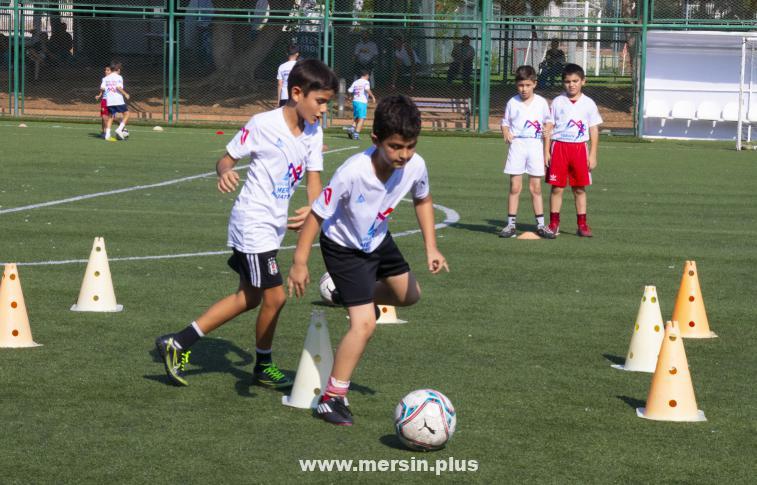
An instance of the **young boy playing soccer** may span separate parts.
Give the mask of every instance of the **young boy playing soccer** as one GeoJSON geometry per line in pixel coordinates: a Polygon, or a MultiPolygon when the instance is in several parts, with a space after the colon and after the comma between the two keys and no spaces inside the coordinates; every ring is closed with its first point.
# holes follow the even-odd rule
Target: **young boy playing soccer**
{"type": "Polygon", "coordinates": [[[552,186],[550,200],[550,221],[549,228],[555,235],[559,235],[560,213],[564,188],[570,182],[574,196],[577,215],[577,235],[581,237],[592,237],[592,232],[587,222],[587,205],[586,186],[591,185],[591,171],[597,166],[597,154],[599,139],[599,126],[603,121],[594,101],[581,92],[586,81],[584,71],[581,66],[571,63],[564,66],[562,77],[565,92],[553,100],[551,110],[554,126],[553,133],[545,133],[545,160],[548,166],[548,183],[552,186]],[[586,142],[590,142],[587,149],[586,142]]]}
{"type": "Polygon", "coordinates": [[[130,98],[129,94],[124,90],[124,82],[120,73],[121,67],[121,63],[112,63],[110,67],[112,72],[103,79],[100,87],[101,93],[105,93],[109,113],[109,117],[106,121],[105,134],[105,140],[113,142],[117,140],[111,137],[111,127],[114,119],[118,113],[122,113],[122,120],[115,132],[118,138],[122,140],[126,139],[125,128],[129,118],[129,112],[125,101],[130,98]]]}
{"type": "Polygon", "coordinates": [[[280,65],[277,72],[277,103],[279,107],[285,106],[289,99],[288,92],[288,78],[299,57],[299,51],[298,47],[294,45],[290,45],[288,49],[288,60],[280,65]]]}
{"type": "Polygon", "coordinates": [[[286,106],[253,116],[225,148],[227,152],[216,164],[219,192],[232,193],[239,185],[239,174],[233,169],[240,159],[250,156],[247,178],[232,208],[228,230],[228,244],[234,251],[228,263],[239,275],[239,286],[235,292],[213,304],[207,311],[178,333],[157,337],[156,346],[163,359],[169,380],[177,385],[188,385],[184,375],[190,352],[190,347],[202,337],[237,316],[260,305],[256,326],[256,361],[253,373],[258,384],[276,388],[291,385],[291,380],[282,373],[272,361],[272,342],[279,315],[285,303],[286,296],[276,256],[287,229],[299,230],[310,210],[308,206],[300,208],[287,225],[287,213],[290,199],[302,180],[306,179],[309,203],[316,199],[322,188],[320,173],[323,169],[321,117],[338,86],[337,78],[328,66],[314,58],[297,63],[289,75],[289,101],[286,106]]]}
{"type": "Polygon", "coordinates": [[[425,161],[414,152],[421,127],[420,113],[410,98],[403,96],[392,96],[383,99],[377,106],[371,138],[375,146],[348,159],[334,174],[329,184],[313,204],[299,237],[288,279],[289,292],[301,297],[309,280],[307,263],[312,244],[321,227],[320,246],[326,267],[336,287],[333,298],[348,309],[350,326],[337,349],[331,376],[316,411],[317,416],[334,425],[351,425],[353,421],[346,399],[351,377],[376,327],[376,304],[407,306],[416,303],[420,297],[420,287],[388,230],[388,216],[409,190],[412,194],[417,218],[425,244],[428,269],[433,273],[448,269],[447,262],[436,246],[433,208],[425,161]]]}
{"type": "Polygon", "coordinates": [[[367,118],[368,96],[376,104],[376,99],[370,88],[370,71],[364,68],[360,73],[360,77],[352,83],[348,90],[352,95],[353,116],[354,120],[351,128],[348,132],[348,137],[359,141],[359,134],[363,126],[366,116],[367,118]]]}
{"type": "MultiPolygon", "coordinates": [[[[100,101],[101,130],[101,137],[106,139],[106,128],[108,119],[110,116],[107,104],[107,96],[104,90],[101,88],[99,92],[96,96],[96,99],[100,101]]],[[[101,87],[104,79],[110,75],[112,71],[111,70],[110,65],[106,65],[104,69],[104,76],[101,81],[101,87]]]]}
{"type": "Polygon", "coordinates": [[[519,93],[508,101],[501,124],[502,133],[509,148],[504,173],[510,175],[510,187],[508,199],[508,216],[506,225],[499,234],[500,237],[509,238],[516,236],[516,219],[518,211],[519,198],[522,187],[522,174],[529,173],[529,185],[537,226],[537,234],[543,238],[554,239],[555,235],[544,225],[543,204],[541,189],[541,182],[545,172],[543,136],[543,132],[552,128],[552,120],[548,104],[544,98],[534,93],[537,80],[537,74],[533,66],[519,66],[515,73],[516,87],[519,93]]]}

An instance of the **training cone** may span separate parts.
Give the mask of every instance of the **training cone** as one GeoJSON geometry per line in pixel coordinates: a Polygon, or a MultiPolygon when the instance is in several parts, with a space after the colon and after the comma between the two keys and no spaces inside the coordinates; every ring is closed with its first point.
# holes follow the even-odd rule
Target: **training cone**
{"type": "Polygon", "coordinates": [[[621,365],[612,365],[612,367],[621,370],[654,373],[664,333],[664,327],[660,308],[655,286],[646,286],[641,301],[625,362],[621,365]]]}
{"type": "Polygon", "coordinates": [[[379,324],[403,324],[408,322],[398,318],[396,309],[394,306],[384,305],[378,305],[380,315],[376,323],[379,324]]]}
{"type": "Polygon", "coordinates": [[[684,421],[689,422],[706,421],[703,411],[698,410],[684,347],[677,321],[666,323],[664,338],[650,388],[645,408],[636,408],[637,416],[647,419],[662,421],[684,421]]]}
{"type": "Polygon", "coordinates": [[[716,334],[710,330],[702,294],[699,283],[697,270],[695,261],[685,261],[684,270],[676,300],[671,320],[680,322],[681,329],[681,333],[684,338],[717,338],[716,334]]]}
{"type": "Polygon", "coordinates": [[[71,307],[71,311],[88,312],[119,312],[123,310],[123,306],[116,303],[115,297],[104,240],[102,237],[97,237],[94,241],[77,302],[71,307]]]}
{"type": "Polygon", "coordinates": [[[307,409],[316,407],[319,398],[325,390],[333,364],[333,356],[325,314],[322,310],[313,310],[307,333],[303,350],[299,363],[291,394],[282,398],[282,404],[297,408],[307,409]]]}
{"type": "Polygon", "coordinates": [[[40,345],[33,341],[24,299],[16,264],[6,264],[0,285],[0,348],[14,348],[35,347],[40,345]]]}
{"type": "Polygon", "coordinates": [[[525,240],[539,240],[542,238],[535,233],[530,231],[525,231],[516,237],[516,239],[525,240]]]}

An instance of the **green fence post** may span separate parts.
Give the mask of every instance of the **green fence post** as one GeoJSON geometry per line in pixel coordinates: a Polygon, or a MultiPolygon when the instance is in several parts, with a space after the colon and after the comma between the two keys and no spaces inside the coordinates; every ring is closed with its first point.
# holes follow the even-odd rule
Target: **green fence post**
{"type": "Polygon", "coordinates": [[[20,22],[19,0],[14,0],[13,7],[13,78],[13,115],[18,118],[19,114],[19,54],[20,48],[19,44],[20,28],[19,26],[20,22]]]}
{"type": "Polygon", "coordinates": [[[638,80],[638,103],[636,117],[637,115],[637,129],[636,136],[643,137],[644,129],[644,120],[643,115],[645,80],[646,58],[648,23],[648,12],[649,0],[644,0],[642,3],[642,24],[640,44],[640,54],[638,80]]]}
{"type": "Polygon", "coordinates": [[[175,35],[175,28],[174,24],[175,18],[175,0],[168,0],[168,104],[168,121],[169,123],[173,122],[174,116],[173,96],[174,90],[174,77],[175,35]]]}
{"type": "Polygon", "coordinates": [[[490,62],[491,58],[490,45],[489,17],[492,7],[491,0],[483,0],[481,14],[481,60],[479,96],[479,124],[478,129],[479,133],[486,133],[489,128],[489,109],[490,87],[490,62]]]}

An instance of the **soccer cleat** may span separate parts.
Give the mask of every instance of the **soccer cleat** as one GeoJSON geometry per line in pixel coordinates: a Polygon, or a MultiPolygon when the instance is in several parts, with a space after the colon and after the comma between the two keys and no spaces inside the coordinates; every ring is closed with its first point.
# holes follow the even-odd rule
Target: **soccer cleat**
{"type": "Polygon", "coordinates": [[[168,334],[157,338],[155,342],[156,347],[164,363],[167,376],[171,382],[177,385],[186,386],[189,384],[184,377],[185,367],[189,362],[190,350],[185,351],[177,346],[173,334],[168,334]]]}
{"type": "Polygon", "coordinates": [[[112,137],[109,137],[105,138],[105,141],[112,142],[116,142],[117,140],[117,139],[111,136],[112,137]]]}
{"type": "Polygon", "coordinates": [[[499,233],[499,237],[504,238],[512,238],[516,237],[517,233],[515,225],[510,224],[512,225],[508,225],[502,229],[499,233]]]}
{"type": "Polygon", "coordinates": [[[560,234],[559,229],[559,224],[551,223],[550,223],[548,227],[548,228],[552,233],[555,237],[559,235],[560,234]]]}
{"type": "Polygon", "coordinates": [[[348,407],[348,403],[346,398],[322,395],[315,411],[315,416],[329,423],[340,426],[351,426],[353,423],[352,414],[348,407]]]}
{"type": "Polygon", "coordinates": [[[359,134],[360,133],[354,132],[352,134],[352,139],[354,140],[358,140],[360,139],[359,134]]]}
{"type": "Polygon", "coordinates": [[[263,386],[271,388],[279,388],[290,387],[292,384],[292,380],[281,372],[277,366],[273,363],[268,363],[266,364],[256,365],[253,373],[257,383],[263,386]]]}
{"type": "Polygon", "coordinates": [[[576,234],[580,237],[593,237],[593,234],[591,228],[587,225],[589,224],[583,224],[578,226],[577,232],[576,234]]]}
{"type": "Polygon", "coordinates": [[[556,235],[551,231],[549,227],[543,225],[539,225],[536,232],[539,236],[545,239],[555,239],[556,235]]]}

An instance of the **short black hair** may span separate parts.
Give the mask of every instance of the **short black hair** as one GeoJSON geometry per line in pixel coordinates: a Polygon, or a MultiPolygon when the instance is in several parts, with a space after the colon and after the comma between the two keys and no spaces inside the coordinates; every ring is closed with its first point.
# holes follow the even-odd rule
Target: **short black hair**
{"type": "Polygon", "coordinates": [[[371,73],[371,71],[369,69],[363,68],[359,70],[360,74],[360,78],[361,77],[372,74],[371,73]]]}
{"type": "Polygon", "coordinates": [[[403,95],[393,95],[395,96],[384,97],[379,103],[375,111],[372,132],[377,138],[379,142],[384,140],[395,134],[399,134],[405,140],[415,139],[419,136],[421,129],[421,117],[420,112],[411,98],[403,95]]]}
{"type": "Polygon", "coordinates": [[[319,90],[330,90],[334,92],[338,91],[338,80],[334,72],[326,64],[319,60],[315,59],[298,60],[288,75],[288,93],[291,100],[292,88],[296,86],[300,88],[306,97],[310,91],[319,90]]]}
{"type": "Polygon", "coordinates": [[[111,70],[114,71],[119,71],[122,69],[122,65],[120,62],[116,61],[112,61],[110,65],[111,70]]]}
{"type": "Polygon", "coordinates": [[[528,65],[524,65],[518,67],[515,72],[515,79],[516,83],[520,81],[530,80],[536,82],[538,78],[537,74],[535,70],[532,66],[528,65]]]}
{"type": "Polygon", "coordinates": [[[288,56],[293,56],[291,55],[299,54],[300,51],[298,46],[295,44],[290,44],[287,50],[288,56]]]}
{"type": "Polygon", "coordinates": [[[585,79],[585,74],[584,70],[579,64],[569,63],[564,66],[562,74],[562,79],[564,80],[566,76],[574,74],[578,75],[580,79],[585,79]]]}

